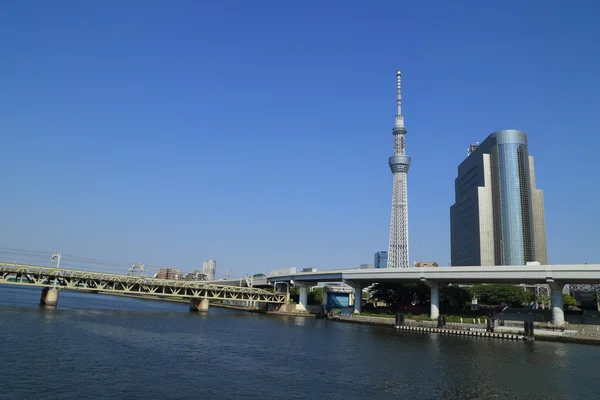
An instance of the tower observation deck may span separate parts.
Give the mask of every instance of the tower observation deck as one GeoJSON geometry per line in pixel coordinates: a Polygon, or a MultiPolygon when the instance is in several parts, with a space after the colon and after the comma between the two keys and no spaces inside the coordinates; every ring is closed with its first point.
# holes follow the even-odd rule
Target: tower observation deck
{"type": "Polygon", "coordinates": [[[410,165],[411,159],[406,154],[406,147],[405,136],[407,131],[404,125],[404,120],[401,108],[402,103],[401,94],[401,70],[396,71],[397,83],[397,113],[392,133],[394,137],[394,155],[389,158],[389,165],[393,175],[393,186],[392,205],[388,257],[388,268],[407,268],[409,264],[408,237],[408,210],[407,187],[407,175],[410,165]]]}

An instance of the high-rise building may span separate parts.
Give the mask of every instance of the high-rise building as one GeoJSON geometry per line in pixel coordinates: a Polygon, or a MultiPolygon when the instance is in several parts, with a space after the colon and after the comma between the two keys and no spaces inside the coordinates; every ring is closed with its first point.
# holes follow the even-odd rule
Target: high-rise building
{"type": "Polygon", "coordinates": [[[388,255],[388,251],[379,251],[374,254],[374,268],[378,269],[381,268],[387,268],[388,255]]]}
{"type": "Polygon", "coordinates": [[[542,190],[536,188],[533,157],[529,156],[527,138],[524,132],[516,130],[503,130],[492,134],[479,144],[471,145],[468,157],[458,166],[458,176],[455,181],[455,204],[450,208],[451,220],[451,265],[458,266],[524,265],[528,262],[537,261],[547,265],[546,237],[543,194],[542,190]]]}
{"type": "Polygon", "coordinates": [[[203,272],[206,276],[208,281],[209,280],[215,280],[216,278],[216,261],[214,260],[208,260],[203,263],[203,272]]]}
{"type": "Polygon", "coordinates": [[[406,154],[406,149],[405,136],[407,131],[404,125],[404,121],[401,108],[401,71],[396,71],[397,81],[397,114],[395,118],[395,124],[392,132],[394,137],[394,155],[389,158],[389,165],[393,174],[393,189],[388,258],[387,266],[390,268],[407,268],[409,264],[408,233],[408,211],[407,188],[407,173],[409,169],[411,160],[406,154]]]}

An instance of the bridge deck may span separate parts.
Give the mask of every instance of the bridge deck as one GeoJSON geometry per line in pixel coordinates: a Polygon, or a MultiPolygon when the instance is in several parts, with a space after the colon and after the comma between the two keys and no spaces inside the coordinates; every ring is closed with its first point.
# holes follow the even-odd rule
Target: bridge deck
{"type": "Polygon", "coordinates": [[[571,265],[535,265],[513,266],[483,266],[461,267],[413,268],[356,269],[342,270],[329,270],[314,272],[304,272],[282,275],[268,276],[269,282],[288,281],[335,282],[349,281],[360,282],[367,284],[382,282],[398,282],[435,281],[441,283],[512,283],[517,284],[524,283],[541,284],[556,281],[573,284],[595,284],[600,283],[600,264],[587,264],[581,265],[573,264],[571,265]]]}
{"type": "Polygon", "coordinates": [[[188,298],[199,298],[229,300],[244,300],[268,303],[285,303],[285,295],[254,288],[221,285],[199,281],[185,281],[160,279],[78,270],[8,263],[0,263],[0,284],[24,285],[90,292],[122,293],[129,294],[147,294],[158,296],[188,298]]]}

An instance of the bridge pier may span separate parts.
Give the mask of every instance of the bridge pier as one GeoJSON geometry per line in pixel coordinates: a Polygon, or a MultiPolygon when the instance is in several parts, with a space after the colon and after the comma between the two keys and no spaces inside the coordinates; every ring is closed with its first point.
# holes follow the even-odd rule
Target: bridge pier
{"type": "Polygon", "coordinates": [[[308,294],[310,288],[311,287],[302,285],[298,287],[300,291],[299,296],[299,303],[300,307],[299,308],[303,310],[301,311],[305,311],[307,310],[308,294]]]}
{"type": "Polygon", "coordinates": [[[59,293],[58,289],[54,288],[45,287],[42,291],[40,299],[40,305],[45,306],[56,306],[58,301],[59,293]]]}
{"type": "Polygon", "coordinates": [[[209,303],[208,299],[204,298],[192,298],[190,301],[190,311],[193,311],[208,312],[209,308],[209,303]]]}
{"type": "Polygon", "coordinates": [[[362,288],[363,286],[361,282],[353,282],[354,294],[354,313],[356,314],[360,314],[362,310],[362,288]]]}
{"type": "Polygon", "coordinates": [[[549,285],[551,290],[552,320],[553,325],[558,326],[562,326],[565,322],[564,318],[563,303],[562,291],[565,283],[551,282],[549,285]]]}
{"type": "Polygon", "coordinates": [[[439,316],[439,282],[425,281],[425,283],[430,289],[430,319],[437,319],[439,316]]]}

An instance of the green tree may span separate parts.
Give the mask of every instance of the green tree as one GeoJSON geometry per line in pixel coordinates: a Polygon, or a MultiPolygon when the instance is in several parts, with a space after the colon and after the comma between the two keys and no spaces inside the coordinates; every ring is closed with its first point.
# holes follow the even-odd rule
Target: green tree
{"type": "Polygon", "coordinates": [[[444,307],[459,308],[464,308],[467,304],[471,302],[472,296],[468,289],[459,286],[452,285],[440,289],[440,306],[444,307]]]}
{"type": "Polygon", "coordinates": [[[300,292],[298,287],[294,286],[289,289],[290,299],[291,302],[295,303],[299,303],[299,292],[300,292]]]}
{"type": "Polygon", "coordinates": [[[480,284],[470,287],[469,292],[478,299],[479,304],[492,306],[499,305],[506,305],[510,307],[519,307],[528,302],[529,297],[523,288],[518,286],[505,284],[480,284]]]}
{"type": "Polygon", "coordinates": [[[534,303],[536,299],[536,295],[534,292],[530,291],[526,291],[526,303],[529,304],[534,303]]]}
{"type": "Polygon", "coordinates": [[[394,312],[401,306],[424,304],[429,302],[430,290],[424,283],[379,283],[372,286],[370,290],[370,296],[372,300],[385,302],[392,310],[394,312]]]}
{"type": "Polygon", "coordinates": [[[323,288],[321,287],[314,287],[310,293],[309,291],[308,298],[308,304],[311,305],[321,305],[323,301],[323,288]]]}
{"type": "Polygon", "coordinates": [[[567,294],[563,294],[562,296],[563,300],[563,306],[577,306],[577,300],[573,297],[567,294]]]}

